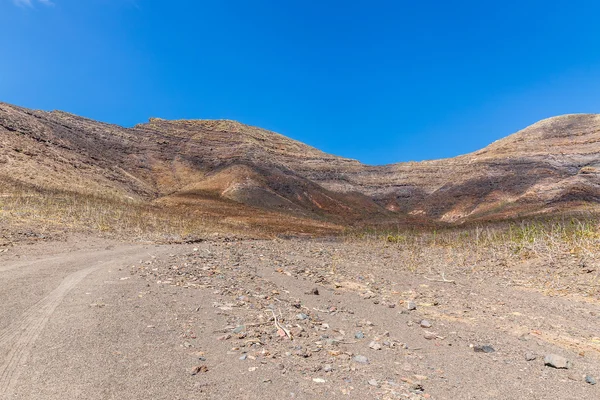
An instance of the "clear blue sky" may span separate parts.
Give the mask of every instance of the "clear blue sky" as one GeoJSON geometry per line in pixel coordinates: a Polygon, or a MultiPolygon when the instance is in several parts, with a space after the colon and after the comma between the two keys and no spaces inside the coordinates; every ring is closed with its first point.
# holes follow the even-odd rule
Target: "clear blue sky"
{"type": "Polygon", "coordinates": [[[566,113],[585,112],[600,113],[600,2],[596,0],[411,1],[213,0],[203,1],[101,0],[0,0],[0,100],[32,108],[62,110],[127,127],[151,118],[227,118],[271,129],[329,152],[374,164],[448,157],[473,151],[543,118],[566,113]]]}

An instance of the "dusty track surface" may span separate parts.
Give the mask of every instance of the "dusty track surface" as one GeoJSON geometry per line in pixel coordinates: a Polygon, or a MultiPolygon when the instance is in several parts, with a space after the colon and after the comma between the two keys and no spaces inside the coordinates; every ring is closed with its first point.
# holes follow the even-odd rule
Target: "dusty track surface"
{"type": "Polygon", "coordinates": [[[532,286],[520,285],[522,276],[494,271],[447,271],[446,278],[456,283],[430,281],[440,276],[410,272],[400,261],[397,248],[330,241],[266,241],[206,242],[193,245],[166,246],[112,243],[91,239],[19,246],[0,255],[0,399],[99,399],[296,398],[567,399],[600,398],[600,386],[585,383],[584,375],[600,378],[600,341],[597,329],[600,309],[597,295],[551,297],[532,286]],[[546,354],[562,355],[574,364],[570,369],[557,369],[543,365],[546,354]],[[475,346],[491,346],[495,352],[475,352],[475,346]]]}

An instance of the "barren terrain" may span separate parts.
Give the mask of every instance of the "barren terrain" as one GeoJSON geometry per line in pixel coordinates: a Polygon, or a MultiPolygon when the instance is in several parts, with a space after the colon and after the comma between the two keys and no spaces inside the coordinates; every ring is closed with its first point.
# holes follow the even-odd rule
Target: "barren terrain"
{"type": "MultiPolygon", "coordinates": [[[[544,214],[597,211],[600,198],[600,116],[591,114],[565,115],[541,121],[473,153],[449,159],[370,166],[351,159],[331,155],[279,134],[233,121],[215,120],[167,120],[152,118],[146,123],[127,128],[95,121],[60,111],[38,111],[0,103],[0,208],[4,199],[26,194],[32,203],[41,198],[94,198],[115,203],[114,208],[136,205],[210,221],[219,220],[223,231],[267,229],[271,233],[332,233],[349,226],[441,225],[507,219],[544,214]]],[[[5,212],[0,218],[15,220],[13,215],[5,212]]],[[[171,226],[173,235],[182,236],[171,226]]]]}
{"type": "Polygon", "coordinates": [[[0,103],[0,399],[261,399],[265,398],[494,399],[600,399],[600,335],[596,329],[600,310],[600,226],[596,217],[600,198],[600,116],[570,115],[544,120],[472,154],[444,160],[372,166],[328,154],[278,134],[232,121],[168,121],[155,118],[129,129],[59,112],[36,111],[0,103]]]}
{"type": "Polygon", "coordinates": [[[50,241],[36,240],[0,248],[0,399],[135,399],[260,398],[539,399],[591,399],[600,396],[598,385],[589,384],[600,377],[600,342],[596,324],[600,312],[598,268],[592,249],[596,241],[579,242],[547,253],[549,242],[516,241],[508,248],[472,239],[449,243],[450,236],[435,236],[372,238],[261,240],[220,239],[180,245],[137,244],[78,237],[50,241]],[[569,361],[568,370],[545,365],[547,355],[562,356],[569,361]]]}

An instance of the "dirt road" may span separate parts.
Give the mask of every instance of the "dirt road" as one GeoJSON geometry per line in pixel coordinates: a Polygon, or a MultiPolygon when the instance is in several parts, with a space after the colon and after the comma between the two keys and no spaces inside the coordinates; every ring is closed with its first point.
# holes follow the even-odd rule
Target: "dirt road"
{"type": "Polygon", "coordinates": [[[168,350],[146,353],[146,343],[139,341],[139,323],[143,312],[159,313],[163,310],[150,303],[135,316],[127,305],[139,294],[140,284],[129,280],[129,266],[165,252],[169,248],[144,245],[122,245],[94,240],[81,243],[58,243],[19,247],[1,256],[0,264],[0,399],[6,399],[153,398],[147,393],[156,384],[163,384],[154,392],[166,398],[175,393],[169,382],[163,381],[160,377],[165,376],[164,365],[154,370],[156,376],[149,383],[137,378],[129,379],[138,371],[118,366],[132,354],[121,354],[122,346],[131,346],[139,357],[135,362],[140,363],[146,358],[156,361],[172,358],[168,350]],[[110,313],[104,313],[104,309],[111,309],[110,313]]]}
{"type": "Polygon", "coordinates": [[[265,241],[209,242],[193,245],[166,246],[113,243],[92,239],[18,246],[0,254],[0,399],[132,399],[267,398],[558,399],[591,399],[600,397],[598,386],[585,382],[585,376],[600,378],[598,318],[600,307],[596,298],[552,297],[514,284],[514,279],[489,272],[466,276],[459,271],[448,271],[455,283],[431,281],[424,275],[403,269],[395,249],[322,241],[265,241]],[[545,355],[562,355],[572,363],[569,369],[557,369],[543,364],[545,355]]]}

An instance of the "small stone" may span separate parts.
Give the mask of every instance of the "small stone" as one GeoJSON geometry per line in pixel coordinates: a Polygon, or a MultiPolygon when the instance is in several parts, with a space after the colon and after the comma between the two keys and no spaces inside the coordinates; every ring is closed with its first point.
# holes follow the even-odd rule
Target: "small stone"
{"type": "Polygon", "coordinates": [[[313,378],[313,381],[317,383],[325,383],[326,381],[325,379],[321,378],[313,378]]]}
{"type": "Polygon", "coordinates": [[[308,315],[307,315],[303,313],[300,313],[296,315],[296,319],[300,320],[304,320],[308,319],[308,315]]]}
{"type": "Polygon", "coordinates": [[[432,326],[431,322],[427,320],[423,320],[420,322],[420,326],[423,328],[431,328],[432,326]]]}
{"type": "Polygon", "coordinates": [[[535,353],[531,352],[527,352],[525,355],[525,360],[528,361],[532,361],[536,359],[537,357],[535,353]]]}
{"type": "Polygon", "coordinates": [[[334,371],[333,370],[333,369],[332,365],[328,364],[326,364],[325,366],[324,364],[323,371],[327,373],[334,371]]]}
{"type": "Polygon", "coordinates": [[[377,381],[378,380],[372,379],[368,381],[368,384],[372,386],[377,387],[379,386],[379,382],[377,381]]]}
{"type": "Polygon", "coordinates": [[[433,332],[430,332],[426,331],[424,335],[424,338],[428,340],[432,340],[437,338],[437,334],[433,332]]]}
{"type": "Polygon", "coordinates": [[[369,347],[374,350],[381,350],[382,348],[381,344],[377,343],[379,342],[372,341],[371,343],[370,341],[369,347]]]}
{"type": "Polygon", "coordinates": [[[243,354],[243,355],[239,357],[239,360],[243,360],[242,361],[246,360],[248,356],[247,354],[243,354]]]}
{"type": "Polygon", "coordinates": [[[355,356],[354,356],[353,360],[358,363],[367,364],[369,363],[369,361],[367,357],[362,355],[357,355],[355,356]]]}
{"type": "Polygon", "coordinates": [[[586,375],[585,378],[586,383],[590,384],[591,385],[596,385],[597,383],[596,379],[592,376],[590,375],[586,375]]]}
{"type": "Polygon", "coordinates": [[[486,345],[480,346],[482,345],[478,345],[473,347],[474,351],[476,352],[491,353],[495,352],[495,350],[492,346],[486,345]]]}
{"type": "Polygon", "coordinates": [[[236,334],[240,333],[245,330],[245,326],[243,325],[239,325],[241,326],[237,326],[232,332],[232,333],[236,334]]]}
{"type": "Polygon", "coordinates": [[[310,293],[313,295],[319,295],[319,291],[318,288],[313,288],[310,293]]]}
{"type": "Polygon", "coordinates": [[[355,336],[355,339],[364,339],[364,333],[361,331],[357,331],[359,332],[356,332],[354,336],[355,336]]]}
{"type": "Polygon", "coordinates": [[[415,302],[413,301],[408,301],[407,304],[407,309],[410,311],[416,310],[417,307],[415,302]]]}
{"type": "Polygon", "coordinates": [[[409,390],[414,393],[421,393],[424,391],[424,387],[419,383],[418,382],[416,383],[411,384],[409,390]]]}
{"type": "Polygon", "coordinates": [[[544,364],[547,366],[559,369],[568,369],[572,367],[572,363],[570,361],[563,357],[555,354],[549,354],[545,356],[544,360],[544,364]]]}

